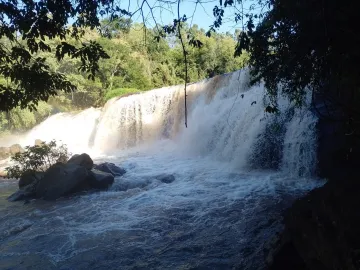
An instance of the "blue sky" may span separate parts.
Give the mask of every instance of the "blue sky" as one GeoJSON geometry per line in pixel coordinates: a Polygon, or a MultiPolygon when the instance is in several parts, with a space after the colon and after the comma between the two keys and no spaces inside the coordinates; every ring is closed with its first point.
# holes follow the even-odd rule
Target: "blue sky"
{"type": "MultiPolygon", "coordinates": [[[[214,18],[212,12],[215,5],[219,5],[219,0],[203,0],[196,5],[197,0],[185,0],[181,2],[180,9],[180,15],[187,15],[189,24],[197,24],[201,28],[208,30],[210,26],[214,23],[214,18]]],[[[154,5],[158,7],[154,9],[154,16],[159,24],[166,24],[171,23],[174,18],[177,18],[177,4],[170,5],[162,4],[161,1],[153,0],[148,0],[149,5],[152,6],[154,5]],[[159,7],[160,3],[162,6],[162,8],[159,7]]],[[[228,19],[225,19],[222,26],[218,31],[221,32],[234,32],[236,28],[241,28],[241,23],[236,24],[234,20],[234,9],[225,9],[225,17],[228,19]]],[[[150,10],[147,5],[144,5],[144,15],[147,21],[148,25],[154,26],[154,22],[151,15],[150,10]]],[[[130,10],[135,11],[142,2],[143,1],[131,1],[130,10]]],[[[142,21],[142,18],[140,12],[133,17],[133,21],[142,21]]],[[[249,5],[247,1],[244,1],[244,11],[248,10],[249,5]]]]}

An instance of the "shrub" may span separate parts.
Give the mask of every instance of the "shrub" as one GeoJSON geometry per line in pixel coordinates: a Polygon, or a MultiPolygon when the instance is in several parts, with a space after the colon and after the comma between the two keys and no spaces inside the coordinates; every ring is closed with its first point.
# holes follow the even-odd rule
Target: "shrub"
{"type": "Polygon", "coordinates": [[[48,143],[45,142],[40,145],[30,146],[26,146],[24,152],[17,153],[10,159],[15,162],[15,165],[6,168],[7,173],[7,177],[12,178],[20,178],[23,173],[29,170],[36,171],[44,171],[54,164],[58,162],[66,162],[69,158],[70,154],[67,149],[66,145],[62,145],[58,146],[55,140],[53,140],[48,143]]]}

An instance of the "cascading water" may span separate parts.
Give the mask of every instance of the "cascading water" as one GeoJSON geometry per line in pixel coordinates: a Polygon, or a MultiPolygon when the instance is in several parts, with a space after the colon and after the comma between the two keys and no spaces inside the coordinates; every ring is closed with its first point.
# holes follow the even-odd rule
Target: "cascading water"
{"type": "Polygon", "coordinates": [[[43,141],[55,140],[63,143],[67,145],[72,152],[79,152],[88,150],[93,135],[95,131],[96,124],[101,112],[99,109],[90,108],[79,113],[60,113],[50,117],[30,131],[21,142],[22,145],[32,145],[37,138],[43,141]]]}
{"type": "MultiPolygon", "coordinates": [[[[316,118],[307,110],[294,109],[286,100],[279,99],[280,115],[273,115],[264,113],[264,86],[249,87],[247,70],[242,70],[188,86],[188,129],[184,125],[184,101],[183,86],[168,87],[109,101],[102,110],[89,109],[77,114],[60,114],[52,116],[26,135],[23,144],[33,143],[35,139],[60,139],[69,146],[71,152],[90,151],[97,161],[104,160],[113,162],[125,168],[127,172],[124,176],[117,178],[109,191],[62,199],[55,202],[34,201],[26,205],[0,202],[0,210],[3,220],[0,224],[0,268],[39,269],[83,269],[87,268],[106,269],[260,269],[264,267],[263,252],[264,244],[280,229],[281,211],[295,199],[322,183],[312,179],[316,166],[316,118]],[[175,181],[170,184],[161,183],[156,176],[163,173],[175,175],[175,181]]],[[[15,182],[0,182],[2,200],[15,188],[15,182]]]]}

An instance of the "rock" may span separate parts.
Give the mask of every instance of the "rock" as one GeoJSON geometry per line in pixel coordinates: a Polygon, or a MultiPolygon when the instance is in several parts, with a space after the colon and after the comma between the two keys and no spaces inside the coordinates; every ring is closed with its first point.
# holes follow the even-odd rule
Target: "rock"
{"type": "Polygon", "coordinates": [[[110,163],[105,162],[94,166],[94,169],[104,172],[112,174],[114,177],[121,176],[126,173],[126,170],[115,165],[116,164],[110,163]]]}
{"type": "Polygon", "coordinates": [[[98,189],[106,189],[112,185],[114,181],[114,177],[112,174],[101,171],[94,169],[92,169],[89,174],[89,177],[87,178],[88,184],[89,182],[90,187],[98,189]]]}
{"type": "Polygon", "coordinates": [[[9,202],[13,202],[25,199],[26,197],[26,192],[25,194],[24,190],[20,189],[18,190],[7,198],[7,199],[9,202]]]}
{"type": "Polygon", "coordinates": [[[10,152],[10,148],[8,147],[0,147],[0,159],[5,159],[9,158],[11,154],[10,152]]]}
{"type": "Polygon", "coordinates": [[[10,147],[10,153],[11,155],[15,155],[15,154],[24,152],[24,150],[21,146],[20,144],[15,144],[11,146],[10,147]]]}
{"type": "Polygon", "coordinates": [[[84,153],[80,155],[76,154],[70,158],[67,162],[69,164],[76,164],[84,167],[89,170],[91,170],[92,169],[94,164],[93,161],[89,155],[85,153],[84,153]]]}
{"type": "Polygon", "coordinates": [[[23,187],[13,194],[8,197],[8,201],[12,202],[22,200],[27,200],[35,198],[37,193],[36,193],[38,182],[39,184],[39,180],[35,179],[32,183],[28,185],[23,187]]]}
{"type": "Polygon", "coordinates": [[[36,181],[40,180],[44,175],[44,172],[36,172],[31,170],[27,170],[29,171],[24,172],[20,178],[20,179],[18,184],[20,189],[26,186],[31,184],[36,181]]]}
{"type": "Polygon", "coordinates": [[[162,174],[157,176],[156,175],[156,179],[162,181],[160,182],[166,183],[168,184],[173,182],[175,179],[174,175],[170,174],[162,174]]]}
{"type": "Polygon", "coordinates": [[[354,118],[353,112],[340,104],[348,104],[348,102],[341,102],[340,100],[346,97],[342,95],[340,96],[334,93],[332,101],[328,99],[329,93],[324,96],[322,92],[320,92],[314,95],[312,109],[318,117],[316,128],[317,128],[317,172],[318,176],[325,178],[341,177],[344,172],[351,170],[357,171],[360,158],[360,145],[357,132],[360,128],[360,122],[355,119],[354,118]]]}
{"type": "Polygon", "coordinates": [[[345,173],[341,179],[333,179],[327,182],[323,187],[313,190],[306,196],[296,201],[291,208],[286,211],[284,218],[284,222],[285,228],[281,235],[279,243],[272,255],[270,269],[348,269],[360,269],[360,210],[359,212],[360,198],[359,194],[360,186],[360,182],[356,174],[346,176],[345,173]],[[295,268],[294,265],[299,265],[295,268]]]}
{"type": "Polygon", "coordinates": [[[7,177],[7,170],[6,172],[5,168],[0,168],[0,177],[5,178],[7,177]]]}
{"type": "Polygon", "coordinates": [[[40,140],[41,139],[36,139],[34,145],[36,146],[40,146],[44,144],[44,141],[40,140]]]}
{"type": "Polygon", "coordinates": [[[86,180],[88,176],[88,171],[85,167],[78,164],[70,163],[66,164],[58,163],[51,167],[45,172],[44,177],[40,180],[36,190],[36,194],[38,198],[43,198],[46,200],[55,200],[64,195],[70,194],[76,190],[77,192],[77,187],[82,185],[86,180]]]}

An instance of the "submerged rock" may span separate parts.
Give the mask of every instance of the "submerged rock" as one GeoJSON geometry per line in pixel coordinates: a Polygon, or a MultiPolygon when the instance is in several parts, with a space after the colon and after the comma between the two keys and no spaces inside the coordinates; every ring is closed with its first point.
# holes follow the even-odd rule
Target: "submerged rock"
{"type": "Polygon", "coordinates": [[[82,185],[88,176],[88,170],[84,167],[77,164],[65,164],[57,163],[48,169],[45,173],[43,178],[39,182],[37,186],[36,194],[38,198],[42,198],[46,200],[55,200],[62,196],[70,193],[77,189],[78,186],[82,185]]]}
{"type": "Polygon", "coordinates": [[[8,197],[8,201],[12,202],[22,200],[27,200],[32,199],[36,197],[36,191],[39,180],[35,179],[34,180],[31,184],[24,186],[17,191],[13,194],[8,197]]]}
{"type": "Polygon", "coordinates": [[[114,177],[112,174],[101,171],[94,169],[93,169],[89,172],[89,176],[87,179],[88,183],[90,186],[90,187],[98,189],[106,189],[110,187],[113,183],[114,181],[114,177]]]}
{"type": "Polygon", "coordinates": [[[125,174],[126,172],[126,170],[115,165],[116,164],[105,162],[94,166],[94,169],[104,172],[112,174],[114,177],[119,176],[121,176],[125,174]]]}
{"type": "Polygon", "coordinates": [[[359,209],[360,203],[360,198],[359,194],[360,186],[360,181],[354,174],[337,181],[330,181],[320,188],[314,190],[304,197],[295,202],[291,208],[286,211],[284,219],[285,229],[280,236],[277,246],[269,254],[268,261],[270,264],[270,269],[307,269],[311,270],[324,269],[360,269],[360,213],[359,209]]]}
{"type": "Polygon", "coordinates": [[[91,170],[92,169],[94,164],[93,161],[89,155],[85,153],[84,153],[80,155],[76,154],[71,157],[67,162],[69,164],[76,164],[84,167],[89,170],[91,170]]]}
{"type": "Polygon", "coordinates": [[[170,174],[165,174],[166,173],[156,176],[156,179],[162,181],[160,182],[166,183],[168,184],[173,182],[174,180],[175,182],[175,178],[174,175],[170,174]]]}

